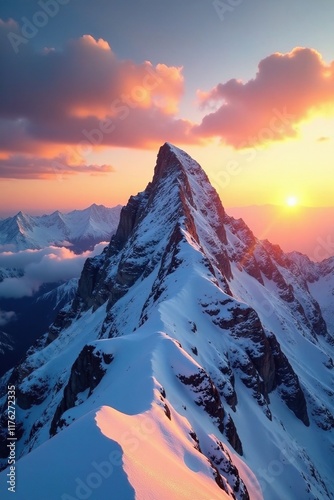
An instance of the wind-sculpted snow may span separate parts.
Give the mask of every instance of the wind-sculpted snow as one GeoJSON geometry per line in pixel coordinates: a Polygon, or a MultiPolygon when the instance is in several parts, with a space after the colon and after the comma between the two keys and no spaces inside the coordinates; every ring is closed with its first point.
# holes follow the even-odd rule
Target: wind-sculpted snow
{"type": "Polygon", "coordinates": [[[321,294],[321,282],[331,289],[331,264],[326,262],[320,270],[310,263],[306,270],[301,257],[283,253],[279,248],[256,239],[243,221],[229,218],[202,168],[184,152],[167,143],[160,150],[152,182],[122,209],[119,226],[103,254],[86,261],[74,299],[60,313],[48,332],[27,354],[25,360],[4,377],[3,383],[16,384],[19,396],[17,418],[22,438],[17,442],[18,472],[24,483],[31,469],[37,468],[43,478],[37,491],[31,483],[28,491],[18,490],[17,499],[79,499],[81,494],[99,500],[104,500],[112,490],[119,499],[176,498],[217,499],[221,498],[282,500],[333,498],[334,488],[331,467],[333,456],[333,370],[331,333],[334,325],[327,324],[332,310],[321,294]]]}

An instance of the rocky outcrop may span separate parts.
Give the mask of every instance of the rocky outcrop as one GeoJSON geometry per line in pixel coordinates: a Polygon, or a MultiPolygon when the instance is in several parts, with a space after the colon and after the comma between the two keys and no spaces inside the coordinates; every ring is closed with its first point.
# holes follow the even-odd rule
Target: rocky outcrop
{"type": "Polygon", "coordinates": [[[47,346],[57,338],[62,330],[70,326],[72,322],[76,316],[74,308],[70,308],[66,307],[58,313],[54,322],[49,328],[46,339],[45,344],[47,346]]]}
{"type": "Polygon", "coordinates": [[[178,376],[179,380],[185,385],[189,387],[194,397],[194,402],[199,406],[203,407],[204,411],[211,417],[216,424],[220,432],[224,433],[235,450],[241,455],[243,454],[242,445],[232,418],[226,414],[224,409],[217,389],[213,382],[204,369],[199,369],[197,372],[191,375],[187,376],[180,374],[178,376]]]}
{"type": "Polygon", "coordinates": [[[287,405],[293,412],[306,426],[310,425],[305,397],[300,385],[299,380],[287,358],[282,351],[280,346],[275,336],[271,334],[268,338],[272,353],[275,365],[275,374],[276,382],[280,395],[287,405]]]}
{"type": "Polygon", "coordinates": [[[266,336],[260,320],[256,312],[250,308],[232,301],[230,298],[223,301],[219,300],[209,304],[204,302],[202,304],[205,313],[211,317],[211,321],[219,328],[226,331],[228,335],[232,337],[243,350],[246,356],[232,356],[234,359],[233,366],[241,369],[245,375],[242,379],[247,386],[254,388],[256,393],[262,394],[265,400],[269,401],[268,395],[276,386],[274,361],[269,343],[266,336]]]}
{"type": "Polygon", "coordinates": [[[282,398],[288,406],[305,425],[309,425],[305,396],[300,386],[298,378],[288,360],[282,351],[274,334],[266,335],[258,315],[253,309],[232,301],[231,298],[224,301],[217,301],[209,303],[202,302],[203,311],[210,316],[212,322],[232,337],[239,348],[229,354],[233,369],[240,370],[240,378],[247,387],[252,390],[253,395],[269,419],[273,418],[268,405],[270,392],[277,388],[282,398]]]}
{"type": "Polygon", "coordinates": [[[140,193],[139,195],[130,197],[127,205],[122,208],[120,216],[120,221],[116,232],[108,248],[108,257],[112,256],[115,252],[115,250],[120,251],[124,247],[135,227],[139,217],[140,213],[139,209],[143,201],[143,197],[140,193]]]}
{"type": "Polygon", "coordinates": [[[80,309],[88,309],[94,305],[95,297],[95,289],[100,279],[101,271],[101,258],[90,258],[85,261],[84,267],[79,280],[77,293],[73,303],[73,308],[75,311],[80,309]]]}
{"type": "Polygon", "coordinates": [[[322,335],[328,338],[328,331],[319,305],[309,292],[307,281],[313,282],[318,279],[322,268],[320,264],[312,263],[307,257],[297,253],[285,254],[278,245],[274,245],[266,240],[262,241],[257,240],[242,219],[236,220],[232,217],[225,216],[225,224],[238,239],[229,250],[229,258],[238,263],[238,267],[257,280],[261,285],[266,286],[265,281],[270,281],[275,286],[278,297],[289,305],[300,322],[309,326],[312,336],[322,335]]]}
{"type": "Polygon", "coordinates": [[[50,427],[50,435],[52,436],[57,433],[58,428],[61,428],[64,424],[61,417],[65,411],[75,406],[78,394],[88,389],[88,397],[91,395],[94,389],[100,382],[105,372],[104,364],[109,365],[113,359],[113,355],[107,355],[95,350],[94,346],[86,345],[81,352],[72,367],[69,380],[64,390],[63,397],[56,411],[50,427]]]}
{"type": "Polygon", "coordinates": [[[20,408],[25,410],[31,408],[32,406],[41,404],[47,396],[49,387],[48,385],[48,381],[42,378],[37,380],[31,384],[25,389],[21,385],[17,385],[16,389],[16,393],[17,403],[20,408]]]}
{"type": "Polygon", "coordinates": [[[218,383],[216,382],[217,387],[221,395],[223,396],[227,403],[232,409],[234,411],[236,410],[236,406],[238,402],[237,394],[235,390],[235,378],[234,373],[229,363],[227,365],[219,366],[219,369],[222,375],[222,376],[218,383]]]}
{"type": "Polygon", "coordinates": [[[211,379],[207,374],[204,369],[199,369],[197,373],[187,376],[181,374],[177,376],[184,385],[190,386],[192,392],[196,395],[195,402],[198,406],[202,406],[207,413],[214,419],[219,429],[223,434],[224,430],[224,424],[225,412],[221,402],[219,394],[211,379]]]}
{"type": "Polygon", "coordinates": [[[231,488],[233,493],[231,494],[238,500],[249,500],[249,494],[245,485],[241,479],[238,470],[235,465],[234,465],[228,452],[225,448],[222,442],[217,439],[204,443],[203,446],[203,451],[210,461],[216,468],[217,470],[231,488]]]}

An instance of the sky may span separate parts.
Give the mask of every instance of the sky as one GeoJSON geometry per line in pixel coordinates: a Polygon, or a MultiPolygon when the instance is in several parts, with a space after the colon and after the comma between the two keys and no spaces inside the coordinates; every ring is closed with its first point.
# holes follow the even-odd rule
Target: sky
{"type": "Polygon", "coordinates": [[[0,217],[11,216],[20,210],[33,214],[84,208],[94,203],[110,206],[126,203],[129,196],[143,190],[151,179],[159,147],[167,140],[184,149],[202,165],[219,194],[225,207],[272,204],[283,205],[293,196],[298,204],[311,207],[333,206],[334,100],[334,2],[330,0],[306,1],[248,0],[125,0],[121,2],[106,0],[13,0],[0,3],[0,217]]]}

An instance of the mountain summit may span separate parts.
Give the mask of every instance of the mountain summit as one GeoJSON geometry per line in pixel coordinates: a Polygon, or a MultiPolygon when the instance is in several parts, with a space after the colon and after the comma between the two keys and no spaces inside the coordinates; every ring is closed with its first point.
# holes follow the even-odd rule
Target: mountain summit
{"type": "MultiPolygon", "coordinates": [[[[102,254],[86,261],[74,299],[60,313],[48,332],[28,352],[25,359],[2,378],[3,386],[16,385],[17,409],[17,472],[24,490],[17,491],[17,498],[54,499],[92,498],[104,500],[112,494],[119,499],[221,498],[260,499],[333,498],[334,487],[331,466],[333,454],[333,371],[333,306],[327,298],[334,288],[333,259],[318,264],[299,254],[284,254],[279,247],[257,240],[243,221],[228,216],[202,167],[181,150],[166,142],[160,149],[152,181],[143,192],[131,197],[121,212],[118,228],[102,254]],[[38,488],[30,479],[33,469],[39,472],[38,488]]],[[[5,468],[7,449],[1,448],[5,468]]],[[[0,485],[6,481],[5,470],[0,476],[0,485]]]]}

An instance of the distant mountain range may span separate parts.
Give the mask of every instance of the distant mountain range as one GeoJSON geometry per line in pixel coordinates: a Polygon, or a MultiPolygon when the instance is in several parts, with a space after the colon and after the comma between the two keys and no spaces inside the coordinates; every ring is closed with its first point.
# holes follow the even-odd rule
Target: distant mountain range
{"type": "MultiPolygon", "coordinates": [[[[109,241],[116,229],[119,221],[121,205],[111,208],[94,204],[83,210],[77,210],[67,213],[55,212],[49,215],[33,216],[20,212],[15,216],[0,220],[0,252],[7,250],[14,252],[32,249],[40,249],[50,246],[67,246],[77,253],[93,249],[94,245],[104,241],[109,241]]],[[[45,285],[36,295],[17,298],[8,298],[0,297],[0,310],[7,314],[9,310],[14,315],[12,320],[0,325],[0,375],[16,363],[34,341],[45,332],[48,326],[54,319],[58,311],[71,299],[74,292],[77,280],[74,278],[65,283],[59,282],[45,285]]],[[[7,279],[18,279],[23,277],[25,272],[23,268],[8,268],[0,267],[0,283],[7,279]]]]}
{"type": "Polygon", "coordinates": [[[83,210],[75,210],[68,213],[64,213],[57,211],[51,214],[39,216],[33,216],[20,212],[12,217],[0,220],[0,250],[7,250],[16,251],[30,249],[40,249],[51,245],[58,246],[68,246],[78,253],[93,248],[94,245],[102,241],[109,241],[112,234],[114,233],[118,223],[121,209],[121,205],[112,208],[108,208],[102,205],[94,204],[83,210]]]}
{"type": "Polygon", "coordinates": [[[330,257],[334,255],[334,207],[307,207],[301,206],[291,207],[287,207],[275,205],[252,205],[254,206],[234,207],[227,208],[229,214],[237,218],[242,218],[257,237],[262,240],[267,239],[273,243],[278,244],[286,252],[295,251],[299,251],[308,255],[312,260],[319,261],[330,257]]]}

